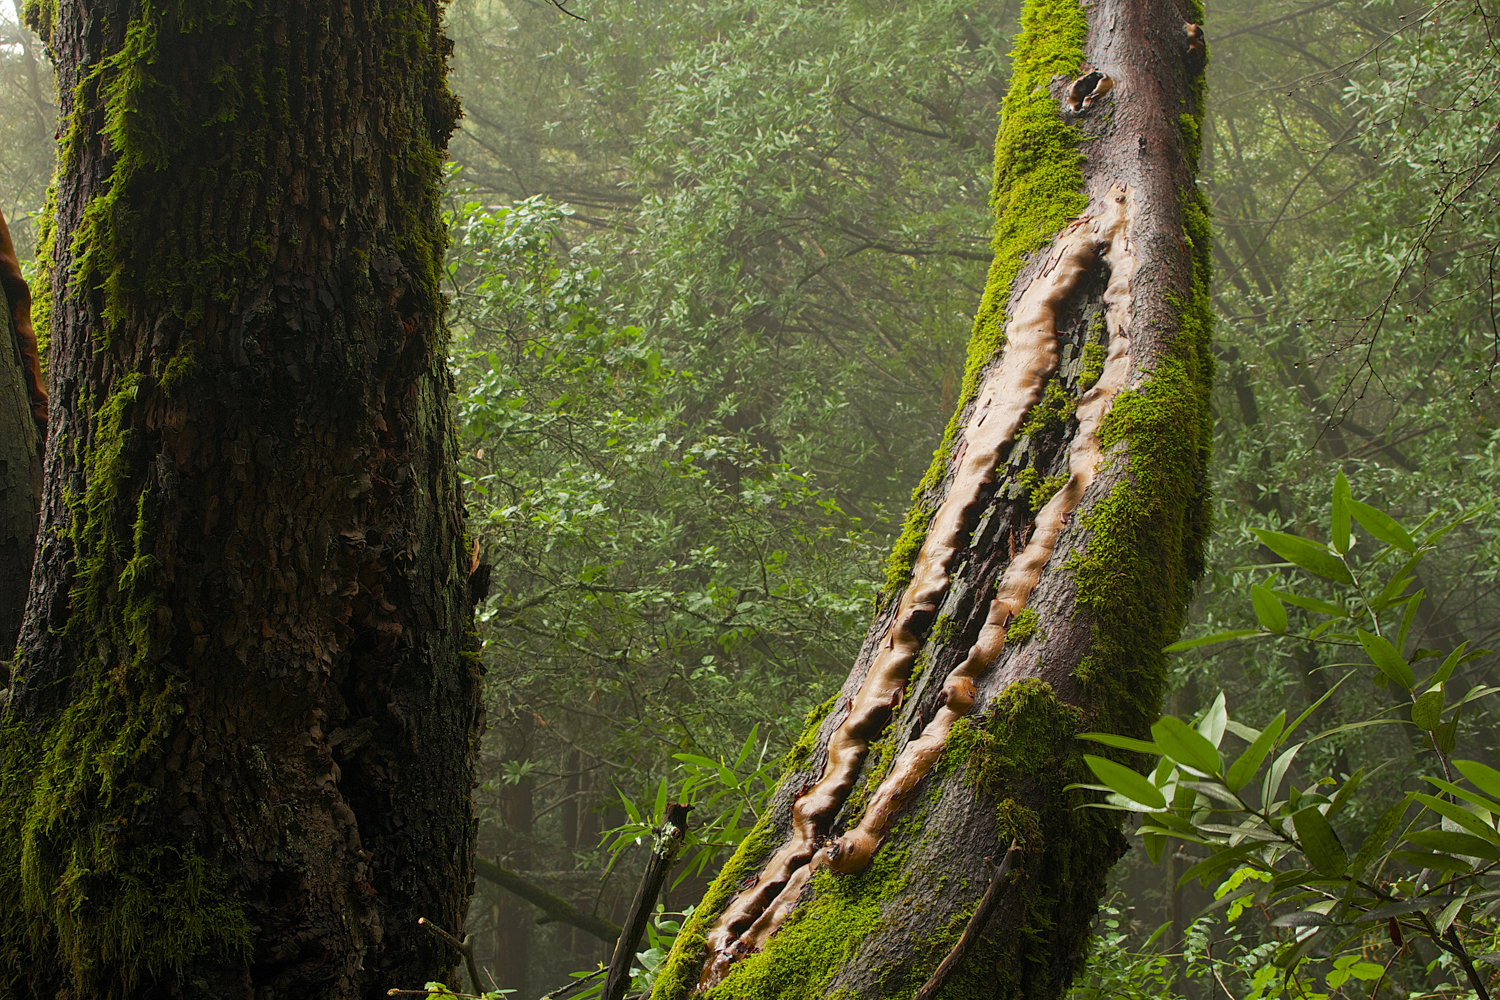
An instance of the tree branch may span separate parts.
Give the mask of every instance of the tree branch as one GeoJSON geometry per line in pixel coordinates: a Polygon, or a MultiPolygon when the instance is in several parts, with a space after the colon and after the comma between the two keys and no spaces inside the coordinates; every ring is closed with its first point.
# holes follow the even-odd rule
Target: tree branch
{"type": "Polygon", "coordinates": [[[571,925],[607,943],[614,943],[620,936],[621,928],[609,920],[585,913],[566,900],[549,892],[512,871],[486,859],[475,857],[474,862],[476,875],[518,896],[544,911],[549,921],[571,925]]]}

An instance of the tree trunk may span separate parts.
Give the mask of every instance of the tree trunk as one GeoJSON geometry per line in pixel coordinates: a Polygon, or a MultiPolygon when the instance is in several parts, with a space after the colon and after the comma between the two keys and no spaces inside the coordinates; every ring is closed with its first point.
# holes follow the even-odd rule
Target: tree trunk
{"type": "Polygon", "coordinates": [[[724,869],[681,936],[653,995],[671,999],[702,990],[715,997],[910,997],[954,948],[1012,838],[1022,846],[992,918],[935,995],[954,997],[1057,997],[1080,966],[1106,873],[1127,844],[1111,812],[1077,809],[1090,795],[1064,786],[1088,779],[1077,733],[1100,730],[1143,736],[1161,704],[1165,658],[1191,596],[1207,528],[1205,468],[1210,439],[1209,224],[1196,179],[1205,54],[1196,1],[1027,0],[995,156],[996,254],[975,327],[962,397],[892,557],[888,597],[841,692],[810,720],[766,817],[724,869]]]}
{"type": "MultiPolygon", "coordinates": [[[[41,383],[30,319],[30,291],[21,273],[4,215],[0,213],[0,660],[9,660],[18,636],[34,558],[42,480],[42,445],[45,416],[38,420],[38,406],[45,415],[46,399],[41,383]]],[[[8,672],[0,668],[0,688],[9,687],[8,672]]]]}
{"type": "Polygon", "coordinates": [[[58,67],[63,141],[48,246],[52,421],[35,576],[22,630],[14,694],[0,732],[0,997],[372,998],[451,974],[456,956],[416,921],[422,916],[461,937],[475,832],[469,804],[478,709],[478,674],[438,286],[445,240],[437,199],[442,158],[458,109],[444,82],[446,47],[437,0],[159,3],[155,0],[32,0],[26,10],[58,67]]]}

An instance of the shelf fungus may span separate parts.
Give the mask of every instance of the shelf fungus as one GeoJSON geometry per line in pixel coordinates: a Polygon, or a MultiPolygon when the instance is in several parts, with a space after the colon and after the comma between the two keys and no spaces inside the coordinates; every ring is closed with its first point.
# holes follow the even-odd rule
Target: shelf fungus
{"type": "Polygon", "coordinates": [[[1133,191],[1117,183],[1094,200],[1093,213],[1078,217],[1055,239],[1010,313],[1002,355],[976,396],[956,454],[950,488],[935,514],[887,633],[844,718],[829,739],[827,760],[820,778],[793,801],[790,838],[730,902],[707,935],[708,955],[698,986],[703,990],[720,983],[736,961],[760,949],[786,919],[812,875],[823,866],[843,875],[866,869],[894,820],[939,759],[955,722],[975,709],[979,681],[1001,656],[1007,624],[1026,606],[1070,518],[1093,481],[1101,458],[1100,425],[1127,379],[1130,367],[1131,278],[1136,258],[1130,235],[1136,207],[1133,191]],[[872,740],[883,733],[900,704],[917,655],[950,584],[955,561],[966,551],[977,517],[994,496],[997,475],[1029,411],[1040,402],[1060,360],[1058,322],[1083,282],[1102,262],[1109,274],[1103,297],[1108,346],[1102,374],[1077,402],[1077,428],[1068,447],[1068,480],[1037,513],[1031,534],[1003,571],[975,644],[945,679],[941,701],[931,720],[903,747],[854,828],[830,838],[833,821],[853,789],[872,740]]]}

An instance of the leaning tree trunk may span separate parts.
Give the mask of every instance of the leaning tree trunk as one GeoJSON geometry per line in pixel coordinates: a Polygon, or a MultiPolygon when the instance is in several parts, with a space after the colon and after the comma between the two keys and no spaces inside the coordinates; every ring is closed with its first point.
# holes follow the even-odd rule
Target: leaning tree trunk
{"type": "Polygon", "coordinates": [[[442,157],[458,108],[447,88],[439,0],[32,0],[27,11],[58,66],[63,138],[50,236],[50,375],[53,393],[40,545],[9,709],[0,724],[0,997],[368,999],[442,975],[456,959],[419,918],[459,932],[469,889],[474,826],[469,804],[479,694],[465,541],[450,419],[439,279],[446,236],[437,203],[442,157]]]}
{"type": "Polygon", "coordinates": [[[1205,55],[1198,0],[1027,0],[997,143],[995,172],[996,254],[973,334],[962,400],[896,545],[888,596],[843,689],[809,724],[765,818],[728,863],[679,939],[654,995],[674,1000],[697,991],[724,998],[913,996],[955,947],[1012,840],[1019,846],[997,906],[962,959],[925,997],[1057,997],[1078,969],[1106,874],[1127,844],[1110,812],[1077,809],[1087,795],[1064,787],[1085,778],[1075,734],[1096,729],[1142,735],[1161,704],[1165,660],[1199,572],[1207,519],[1204,474],[1210,438],[1209,224],[1196,181],[1205,55]]]}

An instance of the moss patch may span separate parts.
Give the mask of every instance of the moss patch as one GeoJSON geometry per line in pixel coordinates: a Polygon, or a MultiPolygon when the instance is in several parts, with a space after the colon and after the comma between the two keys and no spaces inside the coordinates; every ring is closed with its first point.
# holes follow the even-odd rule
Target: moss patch
{"type": "MultiPolygon", "coordinates": [[[[1019,644],[1039,632],[1039,616],[1034,608],[1026,607],[1016,614],[1006,631],[1006,644],[1019,644]]],[[[1044,635],[1038,635],[1039,642],[1044,640],[1044,635]]]]}
{"type": "MultiPolygon", "coordinates": [[[[839,968],[854,960],[865,937],[882,924],[882,906],[906,886],[908,851],[893,844],[894,836],[877,853],[869,868],[861,874],[841,877],[824,868],[811,878],[812,898],[799,905],[762,951],[738,963],[720,985],[703,995],[711,1000],[824,1000],[824,988],[839,968]]],[[[681,995],[658,993],[660,997],[681,995]]]]}

